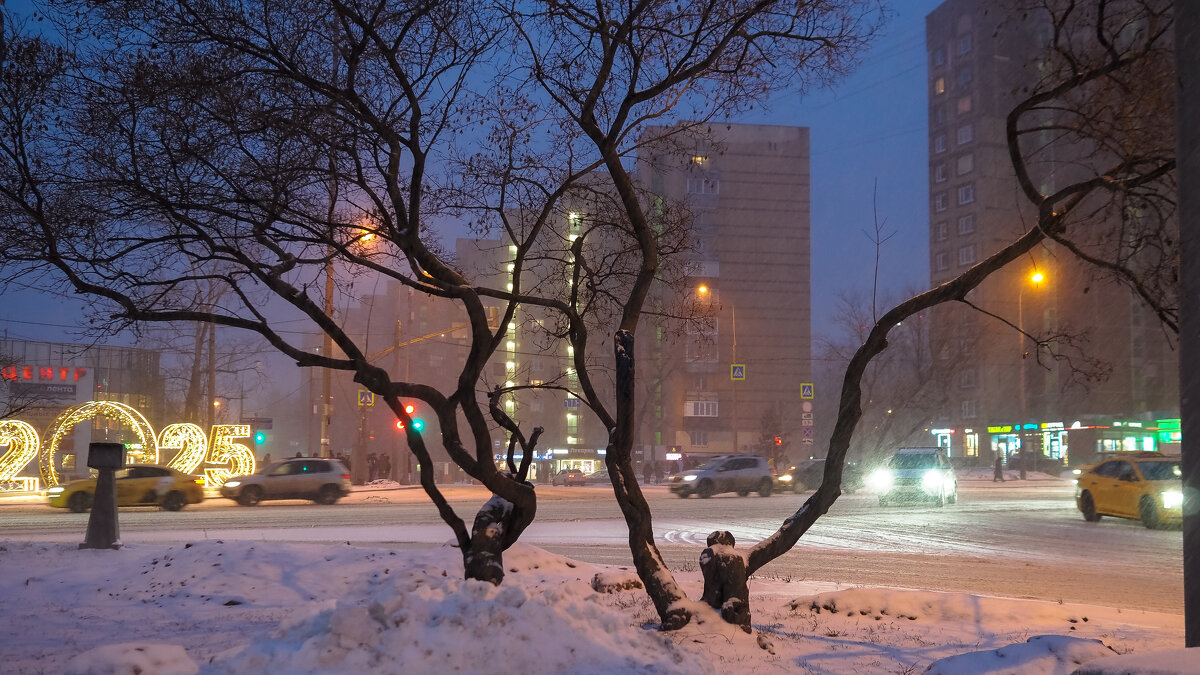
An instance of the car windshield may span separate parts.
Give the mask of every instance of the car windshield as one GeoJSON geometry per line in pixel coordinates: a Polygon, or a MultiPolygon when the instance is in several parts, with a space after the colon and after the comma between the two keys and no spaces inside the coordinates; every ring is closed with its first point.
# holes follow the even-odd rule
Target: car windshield
{"type": "Polygon", "coordinates": [[[711,460],[700,465],[694,470],[698,471],[702,471],[716,468],[724,464],[727,458],[720,458],[711,460]]]}
{"type": "Polygon", "coordinates": [[[932,468],[936,466],[936,455],[932,453],[903,453],[894,455],[889,462],[890,468],[897,469],[913,469],[932,468]]]}
{"type": "Polygon", "coordinates": [[[1145,479],[1150,481],[1171,480],[1181,480],[1181,468],[1179,462],[1167,461],[1158,461],[1150,462],[1137,462],[1140,470],[1145,479]]]}

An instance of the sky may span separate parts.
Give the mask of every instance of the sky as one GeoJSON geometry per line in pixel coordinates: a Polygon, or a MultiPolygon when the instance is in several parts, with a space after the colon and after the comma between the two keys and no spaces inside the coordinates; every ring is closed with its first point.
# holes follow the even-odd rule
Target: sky
{"type": "MultiPolygon", "coordinates": [[[[900,290],[928,283],[928,204],[926,70],[923,18],[942,0],[892,0],[893,15],[855,73],[831,89],[779,97],[764,108],[735,121],[739,122],[806,126],[811,129],[811,185],[813,333],[828,332],[839,294],[870,291],[877,249],[871,240],[875,219],[872,194],[877,189],[878,216],[889,238],[880,250],[880,288],[900,290]]],[[[4,294],[0,319],[0,335],[39,340],[75,342],[86,298],[48,296],[36,289],[4,294]]],[[[28,12],[29,2],[9,2],[10,10],[28,12]]]]}
{"type": "MultiPolygon", "coordinates": [[[[504,554],[506,577],[500,586],[464,580],[460,552],[449,546],[399,550],[333,543],[295,543],[260,539],[247,529],[248,539],[200,538],[175,543],[127,542],[118,550],[79,550],[76,537],[66,541],[0,541],[0,597],[5,598],[6,628],[0,632],[0,656],[6,673],[154,673],[164,675],[207,673],[480,673],[511,672],[589,674],[821,673],[828,675],[886,673],[1066,675],[1085,662],[1097,674],[1189,673],[1195,657],[1183,648],[1183,617],[1125,608],[914,589],[862,587],[771,576],[767,568],[749,584],[754,633],[744,634],[698,602],[703,584],[698,569],[675,574],[699,619],[680,631],[664,634],[652,629],[658,618],[642,589],[599,593],[598,589],[638,581],[631,568],[583,563],[519,542],[504,554]]],[[[563,536],[577,534],[577,523],[556,523],[563,536]]]]}

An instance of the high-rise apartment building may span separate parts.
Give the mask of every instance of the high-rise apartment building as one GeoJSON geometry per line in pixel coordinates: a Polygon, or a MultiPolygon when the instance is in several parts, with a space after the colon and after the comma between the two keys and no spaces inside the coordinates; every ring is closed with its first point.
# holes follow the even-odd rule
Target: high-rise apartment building
{"type": "MultiPolygon", "coordinates": [[[[1065,332],[1084,335],[1083,351],[1109,368],[1108,378],[1086,383],[1069,365],[1038,357],[1032,343],[998,319],[962,306],[936,308],[931,346],[946,388],[948,402],[941,416],[933,420],[935,440],[954,456],[979,457],[981,462],[1022,449],[1056,459],[1089,457],[1102,450],[1150,449],[1177,438],[1177,433],[1156,434],[1160,419],[1178,417],[1177,357],[1152,313],[1127,289],[1105,279],[1069,253],[1049,243],[990,278],[969,297],[972,302],[1030,334],[1065,332]]],[[[927,16],[930,221],[930,279],[935,285],[953,278],[1029,229],[1035,218],[1018,188],[1005,141],[1005,119],[1022,87],[1031,86],[1038,70],[1039,47],[1050,27],[1018,23],[987,0],[948,0],[927,16]]],[[[1047,174],[1048,184],[1069,167],[1072,147],[1056,152],[1062,162],[1047,174]]]]}
{"type": "Polygon", "coordinates": [[[683,135],[673,143],[638,155],[638,178],[647,190],[668,200],[685,203],[692,213],[696,247],[688,289],[700,307],[711,307],[716,319],[703,328],[688,328],[682,336],[670,335],[660,327],[639,331],[638,375],[641,386],[639,436],[646,459],[674,458],[670,453],[695,455],[766,450],[760,446],[764,433],[779,434],[793,454],[812,448],[812,411],[805,409],[800,385],[811,382],[809,140],[808,128],[717,123],[697,136],[683,135]],[[780,422],[770,429],[764,428],[764,415],[775,410],[780,422]]]}

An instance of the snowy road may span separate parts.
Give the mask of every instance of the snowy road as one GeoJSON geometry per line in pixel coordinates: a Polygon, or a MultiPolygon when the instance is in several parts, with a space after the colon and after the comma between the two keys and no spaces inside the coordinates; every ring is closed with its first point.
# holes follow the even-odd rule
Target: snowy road
{"type": "MultiPolygon", "coordinates": [[[[846,495],[801,540],[795,550],[764,568],[759,575],[852,584],[886,585],[1081,602],[1173,612],[1182,612],[1181,533],[1177,530],[1149,531],[1136,522],[1106,518],[1100,523],[1085,523],[1075,509],[1070,481],[1046,480],[1018,483],[962,482],[960,503],[942,508],[925,505],[881,508],[869,494],[846,495]]],[[[297,502],[268,503],[248,510],[218,498],[176,514],[146,509],[122,509],[121,533],[124,543],[227,539],[302,541],[347,541],[356,544],[401,547],[426,546],[447,541],[451,535],[418,489],[358,492],[332,508],[297,502]]],[[[708,533],[718,528],[732,530],[741,548],[767,536],[806,499],[805,495],[777,495],[767,498],[722,495],[709,500],[675,498],[658,486],[645,489],[655,514],[655,529],[664,557],[676,568],[693,569],[708,533]]],[[[629,564],[623,521],[608,491],[602,487],[558,488],[541,486],[538,517],[521,540],[583,561],[629,564]]],[[[81,541],[87,516],[25,503],[0,503],[0,540],[81,541]]],[[[486,496],[482,488],[459,486],[445,490],[460,515],[468,520],[486,496]]]]}

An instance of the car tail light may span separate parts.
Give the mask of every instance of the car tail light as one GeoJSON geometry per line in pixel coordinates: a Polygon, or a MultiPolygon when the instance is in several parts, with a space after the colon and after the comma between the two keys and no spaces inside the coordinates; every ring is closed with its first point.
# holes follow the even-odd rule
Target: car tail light
{"type": "Polygon", "coordinates": [[[341,478],[345,480],[350,480],[351,476],[349,473],[341,474],[341,478]]]}

